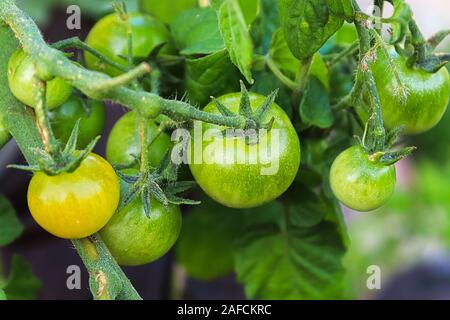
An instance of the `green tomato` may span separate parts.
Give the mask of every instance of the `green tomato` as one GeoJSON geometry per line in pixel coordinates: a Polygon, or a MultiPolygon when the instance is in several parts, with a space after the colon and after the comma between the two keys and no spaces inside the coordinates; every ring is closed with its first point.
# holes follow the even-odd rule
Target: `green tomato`
{"type": "Polygon", "coordinates": [[[153,198],[151,200],[151,208],[150,217],[146,217],[141,197],[137,197],[134,201],[115,213],[106,226],[99,233],[113,256],[120,265],[129,266],[135,266],[147,264],[158,259],[168,252],[175,243],[180,232],[182,218],[179,206],[170,204],[166,207],[153,198]]]}
{"type": "Polygon", "coordinates": [[[396,173],[394,164],[388,166],[371,161],[362,148],[358,145],[350,148],[342,152],[335,160],[332,165],[330,173],[330,181],[331,187],[336,197],[344,204],[348,207],[355,210],[365,212],[374,210],[380,207],[388,201],[394,191],[396,183],[396,173]]]}
{"type": "MultiPolygon", "coordinates": [[[[10,89],[14,96],[20,101],[26,105],[34,108],[36,104],[34,93],[34,88],[33,79],[38,73],[31,57],[26,54],[22,49],[18,49],[11,57],[8,64],[8,81],[10,89]]],[[[49,81],[47,81],[46,102],[48,108],[52,109],[57,107],[64,103],[70,96],[72,92],[72,88],[71,85],[60,78],[56,77],[49,81]]]]}
{"type": "MultiPolygon", "coordinates": [[[[132,111],[125,114],[114,126],[107,141],[106,156],[109,162],[115,164],[128,165],[135,161],[135,156],[139,156],[141,152],[140,132],[139,125],[139,120],[137,112],[132,111]]],[[[170,138],[166,133],[161,133],[159,137],[149,146],[149,157],[150,165],[156,167],[161,161],[166,153],[172,145],[170,138]]],[[[156,134],[158,127],[152,120],[147,121],[148,128],[149,140],[156,134]]]]}
{"type": "Polygon", "coordinates": [[[67,143],[73,129],[78,119],[81,119],[77,146],[81,149],[88,145],[92,140],[103,132],[105,121],[105,108],[102,102],[95,101],[89,102],[89,110],[86,110],[82,99],[75,96],[73,96],[61,106],[48,113],[55,136],[63,143],[67,143]]]}
{"type": "MultiPolygon", "coordinates": [[[[300,160],[300,143],[296,132],[288,117],[281,107],[274,103],[265,120],[267,123],[273,116],[274,120],[272,130],[259,134],[259,143],[252,145],[245,144],[245,137],[224,137],[220,135],[211,135],[213,129],[220,133],[224,128],[204,123],[199,134],[195,128],[188,154],[191,172],[201,188],[213,199],[226,206],[236,208],[247,208],[259,206],[273,200],[286,191],[293,181],[299,168],[300,160]]],[[[222,96],[218,100],[233,112],[238,112],[241,95],[240,93],[233,93],[222,96]]],[[[252,109],[255,110],[262,105],[266,98],[260,94],[250,93],[250,101],[252,109]]],[[[220,114],[214,103],[210,103],[205,107],[204,111],[216,114],[220,114]]]]}
{"type": "MultiPolygon", "coordinates": [[[[110,14],[98,21],[87,36],[86,43],[112,60],[126,67],[127,66],[128,44],[127,22],[123,21],[118,14],[110,14]]],[[[170,34],[165,25],[151,16],[137,13],[129,13],[129,20],[132,30],[132,45],[133,57],[143,59],[147,58],[154,48],[163,43],[169,42],[160,52],[170,53],[170,34]]],[[[88,68],[105,73],[111,76],[116,76],[122,73],[115,68],[102,62],[86,51],[85,56],[88,68]]]]}
{"type": "Polygon", "coordinates": [[[399,55],[393,48],[390,52],[390,58],[394,66],[398,73],[400,81],[405,86],[407,94],[406,99],[402,99],[402,95],[399,92],[399,84],[393,73],[388,71],[389,61],[385,54],[379,52],[377,60],[372,64],[372,68],[381,101],[384,121],[386,126],[391,129],[404,124],[406,134],[420,134],[433,128],[441,119],[446,109],[450,99],[450,79],[449,74],[446,68],[442,68],[434,74],[423,71],[415,67],[412,68],[408,67],[406,58],[399,55]]]}
{"type": "Polygon", "coordinates": [[[141,10],[146,13],[150,14],[161,21],[168,24],[172,23],[177,16],[184,11],[197,7],[198,0],[178,0],[164,1],[144,0],[140,1],[141,10]]]}

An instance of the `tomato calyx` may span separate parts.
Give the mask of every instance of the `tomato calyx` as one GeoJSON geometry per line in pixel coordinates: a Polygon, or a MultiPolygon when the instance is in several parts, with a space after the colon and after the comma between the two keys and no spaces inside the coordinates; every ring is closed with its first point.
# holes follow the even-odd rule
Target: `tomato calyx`
{"type": "MultiPolygon", "coordinates": [[[[116,172],[119,178],[128,185],[126,191],[122,197],[118,210],[123,208],[133,201],[141,195],[145,214],[150,219],[151,205],[151,198],[155,199],[166,207],[170,204],[181,205],[181,204],[190,205],[197,205],[201,202],[181,197],[177,195],[184,192],[196,185],[196,181],[177,181],[178,173],[178,167],[170,159],[171,150],[169,150],[159,165],[153,170],[142,170],[134,174],[124,172],[124,170],[131,168],[135,163],[125,166],[114,166],[116,172]]],[[[140,162],[139,158],[135,157],[135,162],[140,162]]]]}
{"type": "MultiPolygon", "coordinates": [[[[264,122],[278,94],[278,90],[273,91],[265,100],[261,106],[253,112],[250,105],[250,99],[249,94],[243,82],[240,80],[241,92],[241,98],[239,108],[238,115],[230,110],[222,103],[214,97],[210,97],[221,114],[227,117],[241,116],[245,118],[246,122],[243,134],[244,134],[247,144],[254,144],[258,143],[258,131],[262,129],[270,131],[273,125],[275,119],[273,116],[268,122],[264,122]]],[[[221,132],[223,133],[221,134],[229,136],[235,134],[243,135],[241,130],[227,129],[221,132]]]]}
{"type": "Polygon", "coordinates": [[[380,137],[372,132],[377,129],[374,123],[374,115],[372,115],[366,124],[362,140],[359,136],[355,136],[355,138],[368,157],[371,162],[388,166],[390,166],[408,156],[418,148],[411,146],[398,149],[392,149],[397,143],[404,129],[404,125],[393,129],[380,139],[383,141],[377,141],[376,137],[380,137]]]}
{"type": "Polygon", "coordinates": [[[66,144],[63,150],[54,155],[52,155],[48,152],[42,149],[36,148],[34,151],[39,155],[39,160],[38,164],[22,165],[11,164],[6,167],[21,170],[35,172],[43,172],[50,176],[55,176],[65,172],[72,172],[77,169],[80,164],[92,151],[100,138],[100,136],[98,136],[94,139],[82,150],[76,150],[81,119],[78,119],[66,144]]]}

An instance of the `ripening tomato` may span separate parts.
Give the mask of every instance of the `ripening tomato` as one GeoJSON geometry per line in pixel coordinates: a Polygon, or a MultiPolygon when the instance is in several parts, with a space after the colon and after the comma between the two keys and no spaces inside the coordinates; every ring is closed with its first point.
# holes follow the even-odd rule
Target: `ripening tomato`
{"type": "Polygon", "coordinates": [[[120,195],[120,189],[119,180],[114,170],[108,162],[98,155],[91,153],[84,159],[76,170],[70,173],[63,173],[56,176],[49,176],[41,172],[36,173],[31,180],[28,190],[28,203],[31,214],[38,224],[48,232],[60,238],[75,239],[87,237],[99,231],[109,220],[118,206],[120,195]]]}
{"type": "Polygon", "coordinates": [[[385,53],[379,52],[377,59],[372,65],[372,69],[380,97],[385,125],[390,129],[401,125],[405,125],[405,133],[410,134],[420,134],[433,128],[441,119],[447,108],[450,98],[450,79],[449,74],[446,68],[441,68],[437,73],[429,73],[414,67],[408,67],[406,58],[399,55],[392,47],[390,51],[390,57],[386,57],[385,53]],[[399,79],[406,90],[406,99],[400,88],[398,80],[388,68],[390,64],[388,59],[391,59],[393,65],[397,71],[399,79]]]}
{"type": "MultiPolygon", "coordinates": [[[[190,160],[189,165],[192,173],[201,188],[212,198],[223,205],[234,208],[247,208],[259,206],[273,200],[285,192],[294,180],[300,165],[300,145],[297,133],[283,109],[274,102],[264,121],[268,123],[273,116],[274,122],[271,131],[259,133],[259,142],[255,144],[247,144],[244,136],[224,136],[220,134],[224,128],[211,124],[203,123],[200,138],[194,129],[188,156],[190,160]]],[[[240,105],[241,93],[233,93],[222,96],[218,100],[230,110],[237,113],[240,105]]],[[[264,103],[266,97],[253,93],[249,93],[251,108],[255,110],[264,103]]],[[[211,113],[220,114],[214,102],[205,107],[204,111],[211,113]]]]}
{"type": "MultiPolygon", "coordinates": [[[[38,73],[31,57],[26,54],[22,49],[18,49],[11,57],[8,64],[8,81],[10,89],[14,96],[20,101],[26,105],[34,108],[36,104],[35,100],[33,79],[38,73]]],[[[47,81],[46,102],[48,108],[52,109],[57,107],[64,103],[72,95],[72,86],[61,78],[56,77],[49,81],[47,81]]]]}
{"type": "Polygon", "coordinates": [[[352,209],[365,212],[374,210],[380,207],[388,201],[394,191],[396,183],[396,173],[394,165],[386,165],[372,161],[359,145],[350,148],[342,152],[335,160],[332,165],[330,173],[330,181],[331,187],[335,195],[343,204],[352,209]]]}
{"type": "MultiPolygon", "coordinates": [[[[118,14],[110,14],[98,21],[87,36],[86,43],[112,60],[126,67],[127,66],[128,44],[127,22],[123,21],[118,14]]],[[[132,45],[133,57],[143,59],[147,58],[154,48],[163,43],[167,43],[161,51],[163,53],[171,53],[171,40],[169,31],[163,23],[148,15],[137,13],[129,13],[129,20],[132,30],[132,45]]],[[[106,73],[111,76],[118,76],[121,72],[112,66],[107,65],[91,54],[87,52],[85,54],[87,65],[90,69],[106,73]]]]}

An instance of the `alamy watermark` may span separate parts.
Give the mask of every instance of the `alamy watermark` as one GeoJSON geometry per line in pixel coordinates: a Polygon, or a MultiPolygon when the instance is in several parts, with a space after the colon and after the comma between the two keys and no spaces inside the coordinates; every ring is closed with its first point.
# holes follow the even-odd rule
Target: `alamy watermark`
{"type": "Polygon", "coordinates": [[[193,130],[181,129],[176,129],[172,134],[171,140],[176,142],[171,154],[171,161],[176,164],[206,164],[229,165],[233,164],[252,165],[261,165],[260,175],[276,175],[279,169],[279,160],[281,134],[279,129],[261,129],[257,130],[253,129],[248,130],[227,128],[229,129],[210,128],[204,131],[202,121],[194,121],[193,130]]]}

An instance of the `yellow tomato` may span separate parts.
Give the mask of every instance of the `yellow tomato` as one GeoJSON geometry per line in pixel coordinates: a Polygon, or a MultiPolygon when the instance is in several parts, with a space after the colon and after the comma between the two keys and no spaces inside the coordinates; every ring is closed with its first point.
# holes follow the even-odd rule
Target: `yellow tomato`
{"type": "Polygon", "coordinates": [[[30,183],[28,191],[28,203],[31,214],[38,224],[48,232],[60,238],[77,239],[89,236],[97,232],[107,223],[114,213],[118,205],[120,197],[120,189],[119,180],[112,166],[104,158],[92,153],[86,157],[75,171],[71,173],[65,173],[55,176],[49,176],[41,172],[35,174],[30,183]]]}

